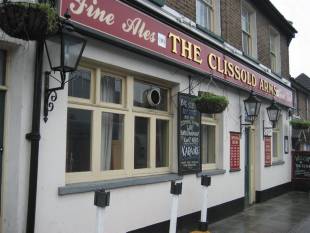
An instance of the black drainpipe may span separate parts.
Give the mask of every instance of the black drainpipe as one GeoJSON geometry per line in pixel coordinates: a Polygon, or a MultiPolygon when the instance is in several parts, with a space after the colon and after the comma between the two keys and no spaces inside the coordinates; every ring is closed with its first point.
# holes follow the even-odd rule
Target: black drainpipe
{"type": "Polygon", "coordinates": [[[26,139],[28,139],[31,143],[30,165],[29,178],[28,204],[27,215],[27,226],[26,233],[34,233],[35,227],[36,200],[37,192],[37,184],[38,162],[39,151],[40,131],[41,103],[42,95],[42,69],[43,63],[44,45],[44,41],[38,41],[36,44],[36,50],[34,79],[33,94],[33,100],[32,123],[32,131],[26,135],[26,139]]]}

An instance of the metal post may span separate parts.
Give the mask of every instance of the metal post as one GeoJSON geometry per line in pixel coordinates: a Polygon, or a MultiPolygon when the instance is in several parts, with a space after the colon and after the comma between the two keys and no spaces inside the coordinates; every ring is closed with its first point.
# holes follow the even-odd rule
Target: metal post
{"type": "Polygon", "coordinates": [[[170,192],[172,195],[172,200],[171,213],[170,224],[169,233],[176,233],[177,223],[178,203],[179,197],[179,196],[182,192],[182,183],[177,183],[174,181],[172,181],[171,184],[171,188],[170,192]]]}
{"type": "Polygon", "coordinates": [[[103,190],[99,190],[95,192],[94,203],[95,206],[97,206],[96,221],[97,222],[96,227],[96,233],[104,233],[104,225],[105,209],[108,205],[109,207],[110,199],[110,192],[106,192],[103,188],[103,190]]]}
{"type": "Polygon", "coordinates": [[[207,196],[208,186],[210,186],[211,182],[211,177],[205,175],[201,177],[201,184],[203,187],[203,202],[202,206],[201,215],[200,225],[199,227],[200,231],[207,231],[208,229],[207,211],[208,208],[207,203],[208,198],[207,196]]]}

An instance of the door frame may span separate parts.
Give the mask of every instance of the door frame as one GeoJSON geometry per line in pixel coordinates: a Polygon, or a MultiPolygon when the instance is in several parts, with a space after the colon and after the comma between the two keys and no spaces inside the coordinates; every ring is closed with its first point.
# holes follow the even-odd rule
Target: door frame
{"type": "Polygon", "coordinates": [[[251,205],[255,203],[256,196],[255,173],[256,168],[255,163],[256,154],[255,145],[255,140],[256,138],[255,127],[253,126],[249,127],[248,126],[245,130],[245,178],[244,182],[245,182],[244,188],[245,188],[244,192],[245,200],[245,206],[247,206],[251,205]]]}

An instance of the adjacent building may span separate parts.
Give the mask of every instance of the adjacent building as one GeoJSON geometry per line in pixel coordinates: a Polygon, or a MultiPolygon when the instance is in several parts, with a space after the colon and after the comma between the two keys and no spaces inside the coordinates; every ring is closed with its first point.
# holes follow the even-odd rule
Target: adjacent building
{"type": "MultiPolygon", "coordinates": [[[[268,0],[165,0],[106,1],[84,0],[58,0],[57,5],[61,16],[69,9],[72,24],[88,41],[77,71],[69,75],[70,80],[63,91],[58,91],[53,110],[49,112],[47,122],[41,117],[40,135],[30,135],[39,142],[35,223],[35,232],[55,232],[76,233],[95,232],[96,218],[96,209],[94,205],[94,191],[104,189],[111,192],[110,206],[106,208],[105,222],[106,232],[113,233],[138,232],[167,232],[171,204],[170,181],[182,182],[183,188],[179,203],[179,229],[188,224],[197,224],[202,203],[201,175],[209,175],[212,179],[208,194],[209,220],[212,221],[240,211],[246,207],[289,190],[291,181],[291,145],[290,110],[293,106],[293,95],[289,71],[289,56],[288,47],[297,32],[292,25],[268,0]],[[229,105],[221,114],[201,114],[197,125],[191,122],[183,133],[180,109],[185,106],[182,96],[188,101],[200,92],[208,92],[227,97],[229,105]],[[254,93],[262,103],[255,120],[248,118],[243,101],[254,93]],[[280,116],[273,128],[266,111],[274,100],[281,109],[280,116]],[[199,140],[191,140],[191,152],[185,152],[188,135],[196,135],[199,140]]],[[[0,42],[0,141],[2,160],[1,207],[1,233],[26,232],[30,157],[31,151],[30,144],[25,137],[31,130],[35,70],[36,51],[36,44],[11,38],[3,33],[0,42]]],[[[42,73],[50,70],[47,58],[44,54],[42,73]]],[[[57,85],[56,81],[51,79],[50,86],[57,85]]],[[[185,107],[193,106],[190,100],[185,107]]]]}

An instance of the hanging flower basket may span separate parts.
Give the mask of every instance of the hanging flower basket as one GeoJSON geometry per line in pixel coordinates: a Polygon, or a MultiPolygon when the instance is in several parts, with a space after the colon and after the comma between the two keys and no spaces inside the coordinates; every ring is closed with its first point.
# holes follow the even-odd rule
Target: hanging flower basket
{"type": "Polygon", "coordinates": [[[310,126],[310,121],[306,120],[294,119],[295,120],[291,120],[290,123],[293,129],[301,130],[305,130],[309,128],[310,126]]]}
{"type": "Polygon", "coordinates": [[[215,95],[215,94],[208,92],[206,92],[199,95],[199,96],[194,98],[194,101],[196,104],[197,109],[202,113],[211,114],[220,113],[224,111],[229,103],[228,99],[224,96],[215,95]]]}
{"type": "Polygon", "coordinates": [[[58,15],[53,7],[46,3],[39,3],[17,2],[5,2],[0,4],[0,27],[4,32],[13,37],[25,40],[43,40],[49,35],[51,35],[57,32],[59,28],[59,19],[58,15]]]}

